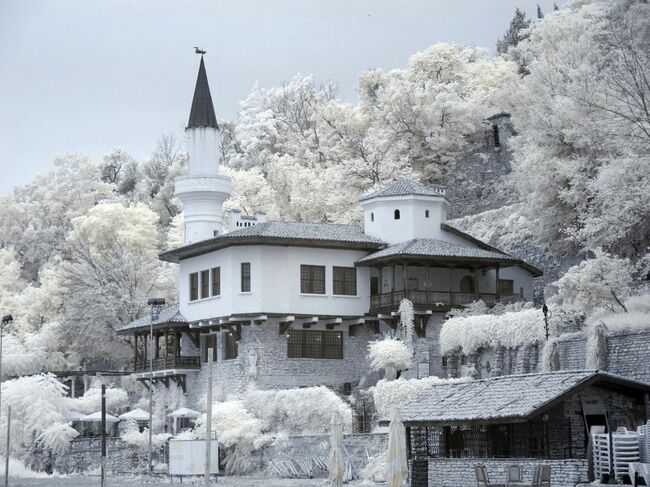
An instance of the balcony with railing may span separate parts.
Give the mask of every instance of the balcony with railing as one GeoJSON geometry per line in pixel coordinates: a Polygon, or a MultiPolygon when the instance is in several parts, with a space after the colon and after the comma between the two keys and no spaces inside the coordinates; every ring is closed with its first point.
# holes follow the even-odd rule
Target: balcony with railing
{"type": "MultiPolygon", "coordinates": [[[[201,368],[200,356],[166,356],[168,357],[156,358],[153,361],[153,371],[172,370],[188,370],[195,369],[197,370],[201,368]]],[[[135,361],[134,373],[150,372],[150,361],[142,357],[138,357],[135,361]]]]}
{"type": "Polygon", "coordinates": [[[465,306],[475,301],[481,300],[489,306],[494,306],[497,302],[507,304],[522,300],[518,294],[472,293],[417,290],[391,292],[370,296],[370,312],[375,313],[384,311],[395,310],[399,305],[402,299],[406,298],[410,300],[415,307],[421,308],[425,307],[432,310],[440,309],[445,310],[454,307],[460,307],[465,306]]]}

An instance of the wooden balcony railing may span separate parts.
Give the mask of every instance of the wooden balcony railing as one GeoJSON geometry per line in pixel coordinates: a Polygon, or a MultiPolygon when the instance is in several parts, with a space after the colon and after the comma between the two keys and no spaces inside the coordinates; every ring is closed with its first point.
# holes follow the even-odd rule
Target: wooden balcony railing
{"type": "MultiPolygon", "coordinates": [[[[389,309],[397,308],[402,299],[407,298],[417,307],[429,306],[430,307],[440,307],[463,306],[467,305],[479,299],[484,301],[487,305],[493,305],[497,303],[497,295],[493,293],[479,293],[477,298],[475,293],[446,292],[417,290],[411,290],[407,291],[399,291],[372,296],[370,296],[370,311],[374,312],[389,309]]],[[[502,303],[512,303],[520,300],[519,294],[502,294],[498,297],[498,301],[502,303]]]]}
{"type": "MultiPolygon", "coordinates": [[[[201,365],[199,356],[170,356],[168,357],[154,359],[153,364],[153,370],[156,371],[170,369],[200,369],[201,365]]],[[[138,358],[135,362],[135,372],[145,372],[149,371],[150,364],[148,359],[138,358]]]]}

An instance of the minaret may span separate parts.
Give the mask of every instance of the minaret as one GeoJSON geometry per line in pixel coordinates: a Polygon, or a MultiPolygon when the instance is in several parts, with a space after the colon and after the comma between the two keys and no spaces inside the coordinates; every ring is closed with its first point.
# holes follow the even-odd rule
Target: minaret
{"type": "Polygon", "coordinates": [[[219,151],[220,135],[210,92],[204,61],[202,55],[188,124],[186,128],[189,163],[188,175],[175,178],[175,193],[183,203],[185,234],[185,245],[212,238],[222,233],[222,205],[230,195],[232,188],[231,179],[219,175],[219,151]]]}

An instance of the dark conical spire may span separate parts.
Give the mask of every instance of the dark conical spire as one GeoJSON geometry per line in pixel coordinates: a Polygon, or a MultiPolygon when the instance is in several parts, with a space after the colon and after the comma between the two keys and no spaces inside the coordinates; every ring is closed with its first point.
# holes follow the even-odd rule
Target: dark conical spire
{"type": "Polygon", "coordinates": [[[200,127],[208,127],[219,128],[218,126],[210,91],[204,61],[202,55],[199,69],[190,115],[187,128],[200,127]]]}

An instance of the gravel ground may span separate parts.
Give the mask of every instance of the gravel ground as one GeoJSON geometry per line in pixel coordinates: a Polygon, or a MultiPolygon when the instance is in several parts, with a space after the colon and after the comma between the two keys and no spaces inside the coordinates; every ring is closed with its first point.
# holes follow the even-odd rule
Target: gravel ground
{"type": "MultiPolygon", "coordinates": [[[[329,483],[324,479],[306,479],[302,480],[240,477],[219,477],[213,486],[232,487],[326,487],[329,483]]],[[[51,486],[64,487],[92,487],[100,485],[100,479],[96,476],[73,476],[75,477],[37,479],[25,478],[10,479],[9,487],[47,487],[51,486]]],[[[148,487],[168,487],[172,485],[181,486],[177,478],[170,484],[169,478],[163,477],[156,479],[152,479],[145,477],[135,477],[131,478],[107,478],[107,487],[130,487],[144,485],[148,487]]],[[[204,485],[202,479],[188,478],[183,481],[182,486],[199,487],[204,485]]],[[[359,482],[344,484],[350,487],[359,487],[359,482]]]]}

